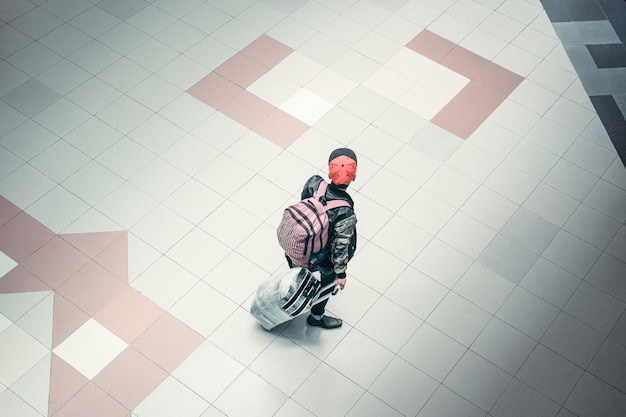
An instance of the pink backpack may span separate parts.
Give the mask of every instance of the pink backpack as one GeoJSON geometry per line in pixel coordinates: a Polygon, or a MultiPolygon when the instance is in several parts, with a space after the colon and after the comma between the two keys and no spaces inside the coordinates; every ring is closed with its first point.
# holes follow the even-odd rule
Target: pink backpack
{"type": "Polygon", "coordinates": [[[320,201],[325,195],[328,185],[327,181],[322,181],[314,195],[288,207],[284,210],[282,218],[277,230],[277,235],[279,243],[295,266],[308,267],[312,255],[323,250],[328,242],[329,230],[328,210],[344,206],[350,206],[349,202],[342,200],[330,200],[325,205],[320,201]]]}

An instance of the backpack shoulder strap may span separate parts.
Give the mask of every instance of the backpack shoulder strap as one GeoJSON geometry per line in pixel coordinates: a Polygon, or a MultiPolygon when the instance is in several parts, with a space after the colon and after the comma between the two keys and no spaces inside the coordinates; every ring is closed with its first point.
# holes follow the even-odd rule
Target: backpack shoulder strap
{"type": "Polygon", "coordinates": [[[319,185],[313,196],[316,200],[318,200],[325,195],[328,185],[328,183],[326,181],[322,180],[319,185]]]}
{"type": "Polygon", "coordinates": [[[350,202],[343,200],[330,200],[332,201],[328,201],[324,207],[326,211],[339,207],[350,206],[350,202]]]}
{"type": "MultiPolygon", "coordinates": [[[[343,200],[331,200],[326,202],[324,206],[325,211],[340,207],[350,206],[350,202],[343,200]]],[[[318,200],[325,195],[328,185],[327,181],[321,181],[313,197],[318,200]]]]}

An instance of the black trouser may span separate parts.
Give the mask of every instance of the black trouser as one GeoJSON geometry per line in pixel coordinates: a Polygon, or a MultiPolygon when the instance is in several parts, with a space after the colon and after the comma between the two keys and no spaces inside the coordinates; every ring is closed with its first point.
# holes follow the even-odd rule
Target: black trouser
{"type": "MultiPolygon", "coordinates": [[[[322,288],[334,282],[336,278],[336,275],[332,267],[322,265],[318,263],[318,264],[311,268],[313,271],[318,270],[320,271],[321,279],[321,286],[322,288]]],[[[325,311],[325,307],[328,302],[328,298],[312,307],[310,313],[317,316],[322,316],[325,311]]],[[[289,267],[293,269],[294,265],[290,257],[285,254],[289,267]]],[[[331,287],[331,289],[324,292],[322,295],[334,290],[334,287],[331,287]]]]}
{"type": "MultiPolygon", "coordinates": [[[[333,268],[325,267],[320,265],[319,269],[321,276],[321,287],[324,287],[334,282],[336,278],[333,268]]],[[[328,299],[325,300],[314,306],[311,310],[311,314],[318,316],[323,315],[325,311],[325,307],[328,302],[328,299]]],[[[324,293],[331,292],[335,289],[332,286],[331,288],[324,293]]]]}

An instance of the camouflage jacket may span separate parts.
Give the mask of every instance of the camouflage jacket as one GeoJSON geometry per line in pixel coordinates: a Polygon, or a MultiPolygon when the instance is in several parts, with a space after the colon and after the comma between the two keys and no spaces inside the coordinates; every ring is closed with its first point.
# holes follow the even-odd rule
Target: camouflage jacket
{"type": "MultiPolygon", "coordinates": [[[[354,209],[354,202],[346,190],[331,183],[329,185],[325,195],[327,201],[340,199],[350,202],[350,207],[340,207],[332,209],[327,212],[330,224],[328,244],[324,251],[325,255],[320,264],[321,266],[332,267],[336,275],[345,274],[348,263],[354,254],[356,249],[357,237],[356,227],[357,219],[354,209]]],[[[315,175],[308,180],[303,189],[301,197],[303,199],[313,196],[323,179],[320,175],[315,175]]]]}

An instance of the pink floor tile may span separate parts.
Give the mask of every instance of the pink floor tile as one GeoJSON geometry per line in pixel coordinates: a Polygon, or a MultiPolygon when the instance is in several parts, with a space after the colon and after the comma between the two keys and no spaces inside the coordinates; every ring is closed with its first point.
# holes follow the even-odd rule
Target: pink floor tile
{"type": "Polygon", "coordinates": [[[14,293],[19,292],[44,291],[49,291],[52,289],[29,271],[19,265],[0,278],[0,294],[14,293]]]}
{"type": "Polygon", "coordinates": [[[124,283],[128,284],[128,238],[126,232],[121,232],[113,242],[102,250],[99,254],[94,257],[95,260],[118,278],[124,283]]]}
{"type": "Polygon", "coordinates": [[[436,62],[440,61],[450,52],[458,46],[452,42],[433,33],[427,30],[424,30],[412,39],[412,40],[407,43],[406,47],[436,62]]]}
{"type": "Polygon", "coordinates": [[[467,139],[506,98],[519,84],[524,78],[498,65],[427,30],[423,30],[407,44],[407,47],[470,79],[469,83],[441,110],[431,119],[433,123],[458,136],[463,139],[467,139]]]}
{"type": "Polygon", "coordinates": [[[16,206],[0,195],[0,227],[22,211],[16,206]]]}
{"type": "Polygon", "coordinates": [[[262,64],[268,68],[272,68],[293,52],[293,49],[274,39],[264,34],[250,44],[241,51],[241,53],[249,57],[262,64]]]}
{"type": "Polygon", "coordinates": [[[88,384],[89,380],[79,372],[52,352],[51,359],[50,383],[48,415],[51,416],[78,392],[88,384]]]}
{"type": "Polygon", "coordinates": [[[252,129],[272,112],[275,108],[274,106],[255,95],[245,90],[244,90],[238,95],[221,108],[222,113],[241,124],[249,129],[252,129]]]}
{"type": "Polygon", "coordinates": [[[22,266],[27,269],[43,281],[54,290],[89,262],[89,258],[69,243],[58,236],[55,236],[34,253],[22,262],[22,266]]]}
{"type": "Polygon", "coordinates": [[[89,315],[92,316],[113,299],[127,286],[120,280],[95,261],[91,261],[79,271],[62,284],[56,291],[89,315]]]}
{"type": "Polygon", "coordinates": [[[245,55],[238,53],[224,63],[215,70],[216,73],[240,87],[245,88],[249,86],[267,72],[269,68],[265,66],[245,55]]]}
{"type": "Polygon", "coordinates": [[[93,382],[128,409],[132,410],[144,400],[148,394],[152,392],[168,375],[164,370],[131,347],[128,347],[94,378],[93,382]]]}
{"type": "Polygon", "coordinates": [[[122,292],[99,311],[94,317],[97,321],[107,328],[116,335],[129,344],[133,343],[137,337],[146,331],[164,313],[163,309],[131,287],[126,287],[122,292]]]}
{"type": "Polygon", "coordinates": [[[52,346],[53,350],[57,346],[84,324],[90,318],[87,314],[57,292],[54,296],[53,319],[53,325],[52,346]]]}
{"type": "Polygon", "coordinates": [[[279,146],[286,148],[291,144],[310,128],[307,124],[277,108],[264,119],[254,127],[254,131],[279,146]]]}
{"type": "Polygon", "coordinates": [[[194,350],[200,345],[204,338],[169,313],[165,313],[160,319],[143,334],[132,344],[134,348],[168,372],[170,373],[194,350]]]}
{"type": "Polygon", "coordinates": [[[20,263],[56,235],[23,211],[12,218],[0,228],[0,250],[16,262],[20,263]]]}
{"type": "Polygon", "coordinates": [[[75,234],[63,234],[61,237],[89,257],[93,258],[114,242],[118,238],[127,233],[120,231],[114,232],[81,233],[75,234]]]}
{"type": "Polygon", "coordinates": [[[197,99],[218,110],[244,90],[232,82],[217,74],[212,72],[190,88],[187,92],[197,99]]]}
{"type": "Polygon", "coordinates": [[[494,64],[486,59],[466,49],[459,46],[456,46],[438,62],[441,64],[467,78],[472,79],[475,77],[486,67],[494,64]]]}
{"type": "Polygon", "coordinates": [[[434,124],[463,139],[467,139],[484,121],[488,115],[484,114],[483,110],[470,108],[461,105],[453,101],[444,107],[431,121],[434,124]]]}
{"type": "Polygon", "coordinates": [[[487,116],[501,104],[506,97],[506,95],[504,95],[499,92],[489,88],[482,84],[473,81],[469,83],[454,97],[453,102],[454,102],[469,109],[476,109],[476,113],[481,113],[487,116]]]}
{"type": "Polygon", "coordinates": [[[509,95],[523,80],[524,78],[496,64],[492,63],[491,64],[482,69],[473,80],[474,81],[487,88],[498,92],[505,97],[509,95]]]}
{"type": "Polygon", "coordinates": [[[80,416],[99,417],[127,417],[130,411],[96,385],[93,383],[89,383],[84,387],[73,397],[62,406],[52,417],[76,417],[80,416]]]}

